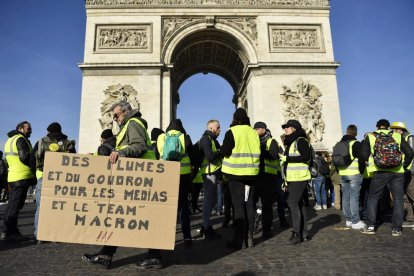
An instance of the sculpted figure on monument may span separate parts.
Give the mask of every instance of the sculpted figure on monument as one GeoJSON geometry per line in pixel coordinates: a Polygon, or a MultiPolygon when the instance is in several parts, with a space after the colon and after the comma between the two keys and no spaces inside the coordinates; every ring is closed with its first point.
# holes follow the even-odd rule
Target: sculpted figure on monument
{"type": "Polygon", "coordinates": [[[148,40],[147,36],[147,32],[145,30],[135,29],[122,29],[124,28],[116,29],[102,28],[99,32],[99,43],[98,47],[101,48],[146,48],[148,40]]]}
{"type": "Polygon", "coordinates": [[[107,88],[104,92],[105,98],[101,103],[101,117],[99,120],[102,129],[111,129],[116,134],[119,130],[117,125],[113,123],[113,115],[111,109],[112,106],[116,103],[123,101],[130,103],[133,109],[140,109],[140,105],[137,98],[137,91],[130,85],[123,85],[120,84],[116,85],[112,85],[107,88]]]}
{"type": "Polygon", "coordinates": [[[303,79],[298,79],[293,86],[294,90],[286,86],[282,87],[283,91],[281,97],[284,104],[283,116],[286,121],[290,119],[296,119],[301,122],[309,137],[311,142],[321,142],[323,139],[323,135],[325,128],[325,124],[322,118],[322,104],[320,100],[322,94],[316,86],[302,80],[303,79]]]}
{"type": "Polygon", "coordinates": [[[180,18],[173,17],[169,18],[164,18],[163,23],[163,42],[165,43],[174,32],[179,28],[191,22],[193,22],[194,19],[190,18],[180,18]]]}

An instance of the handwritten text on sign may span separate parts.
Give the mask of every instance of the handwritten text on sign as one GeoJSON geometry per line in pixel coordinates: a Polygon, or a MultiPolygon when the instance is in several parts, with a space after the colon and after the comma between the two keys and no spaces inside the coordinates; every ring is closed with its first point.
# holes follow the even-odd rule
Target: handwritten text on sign
{"type": "Polygon", "coordinates": [[[111,164],[108,157],[74,154],[56,153],[46,152],[41,199],[38,240],[45,240],[91,244],[102,244],[135,247],[170,249],[174,249],[180,166],[179,162],[173,162],[128,158],[120,158],[115,164],[111,164]]]}

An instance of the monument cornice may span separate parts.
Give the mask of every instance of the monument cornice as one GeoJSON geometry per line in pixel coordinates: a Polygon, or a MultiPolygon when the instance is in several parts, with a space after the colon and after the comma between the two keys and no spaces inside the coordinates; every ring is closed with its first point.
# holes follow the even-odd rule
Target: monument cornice
{"type": "Polygon", "coordinates": [[[311,9],[330,9],[330,0],[190,0],[186,1],[178,0],[85,0],[85,5],[87,9],[108,8],[210,8],[233,8],[237,7],[238,9],[243,8],[266,8],[311,9]]]}

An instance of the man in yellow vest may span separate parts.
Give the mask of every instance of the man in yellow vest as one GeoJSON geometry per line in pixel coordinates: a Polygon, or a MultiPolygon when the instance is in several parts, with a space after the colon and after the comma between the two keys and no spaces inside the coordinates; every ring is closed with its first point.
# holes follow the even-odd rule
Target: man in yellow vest
{"type": "Polygon", "coordinates": [[[244,241],[247,248],[254,246],[253,238],[254,226],[254,219],[256,210],[254,205],[253,194],[250,190],[256,183],[259,172],[260,156],[260,140],[258,134],[250,125],[250,120],[246,112],[243,108],[238,108],[233,115],[233,121],[229,130],[226,132],[221,149],[221,152],[224,157],[222,165],[222,171],[225,178],[229,181],[228,183],[234,209],[234,222],[235,232],[232,240],[227,243],[227,247],[234,249],[241,249],[244,241]]]}
{"type": "MultiPolygon", "coordinates": [[[[143,115],[137,110],[132,110],[131,106],[128,102],[123,101],[113,104],[112,110],[114,120],[120,127],[120,131],[116,137],[116,146],[109,156],[109,160],[114,164],[118,161],[119,157],[123,157],[149,159],[155,160],[155,154],[153,150],[150,138],[147,131],[147,121],[140,117],[143,115]]],[[[84,254],[82,258],[90,263],[102,265],[106,267],[110,267],[113,255],[117,251],[117,246],[105,246],[96,254],[84,254]]],[[[138,262],[136,266],[146,268],[149,266],[143,266],[142,263],[147,264],[149,259],[155,260],[152,265],[162,269],[161,257],[159,256],[153,257],[148,255],[148,260],[144,260],[143,262],[138,262]]]]}
{"type": "Polygon", "coordinates": [[[258,181],[254,191],[254,200],[256,205],[260,198],[262,209],[262,236],[267,239],[271,236],[273,217],[273,203],[277,200],[277,208],[280,225],[283,227],[287,227],[291,226],[287,222],[285,216],[285,199],[284,194],[281,188],[283,181],[281,175],[281,170],[279,158],[279,154],[283,153],[283,151],[276,140],[272,138],[271,131],[267,129],[267,125],[263,122],[256,122],[253,127],[257,132],[260,138],[261,147],[260,164],[260,168],[258,181]]]}
{"type": "MultiPolygon", "coordinates": [[[[414,178],[413,176],[414,174],[413,161],[405,173],[405,181],[404,185],[405,189],[404,200],[404,209],[407,211],[404,224],[403,222],[403,227],[414,227],[414,178]]],[[[400,133],[403,139],[406,140],[410,147],[414,150],[414,135],[410,135],[410,133],[407,129],[405,122],[393,122],[390,127],[391,130],[392,128],[395,132],[400,133]]]]}
{"type": "Polygon", "coordinates": [[[167,136],[167,135],[178,136],[181,147],[180,160],[175,160],[181,163],[180,172],[179,197],[178,200],[178,212],[180,217],[181,227],[183,233],[184,245],[188,247],[192,246],[192,238],[190,224],[190,212],[188,198],[192,183],[192,178],[191,161],[193,158],[192,142],[190,137],[185,130],[180,119],[172,119],[165,133],[160,134],[157,139],[157,149],[159,153],[160,159],[166,160],[164,152],[167,136]]]}
{"type": "Polygon", "coordinates": [[[36,185],[35,170],[35,160],[32,154],[32,145],[28,139],[32,132],[31,126],[29,122],[25,121],[18,124],[15,130],[10,131],[8,134],[9,139],[6,141],[4,149],[5,159],[8,165],[8,182],[11,189],[9,196],[9,200],[5,210],[3,230],[0,239],[15,242],[27,240],[28,238],[22,235],[17,227],[19,211],[23,208],[27,193],[29,187],[36,185]]]}
{"type": "MultiPolygon", "coordinates": [[[[203,224],[199,234],[208,239],[216,239],[221,237],[212,227],[210,218],[214,205],[218,203],[217,197],[218,189],[221,189],[220,182],[222,178],[221,171],[222,158],[220,152],[220,145],[217,139],[221,130],[219,121],[215,120],[209,120],[207,124],[207,128],[200,140],[199,145],[204,157],[200,169],[203,178],[204,194],[202,213],[203,224]]],[[[222,210],[218,210],[219,214],[222,210]]]]}
{"type": "Polygon", "coordinates": [[[340,177],[342,196],[342,206],[343,214],[345,218],[347,227],[357,230],[363,229],[366,225],[360,220],[359,209],[359,197],[363,178],[362,174],[364,166],[359,157],[361,149],[361,142],[357,141],[356,137],[357,135],[357,127],[354,125],[349,125],[346,130],[346,134],[342,137],[341,141],[349,144],[349,155],[352,162],[347,166],[339,166],[337,167],[340,177]]]}
{"type": "Polygon", "coordinates": [[[372,154],[375,166],[368,197],[367,208],[367,226],[360,231],[365,234],[375,234],[377,208],[378,202],[383,192],[384,188],[388,185],[393,197],[392,236],[401,236],[402,227],[404,212],[403,204],[404,184],[404,173],[408,168],[412,161],[414,153],[408,144],[399,133],[390,131],[390,124],[388,120],[382,119],[376,123],[377,130],[367,136],[362,145],[361,154],[361,158],[363,162],[368,162],[369,156],[372,154]],[[386,167],[384,162],[393,162],[391,166],[386,167]],[[384,152],[382,149],[386,143],[388,149],[384,152]],[[400,162],[401,152],[405,158],[400,162]],[[395,143],[397,147],[395,150],[395,143]]]}
{"type": "MultiPolygon", "coordinates": [[[[62,133],[61,125],[57,122],[52,122],[47,128],[48,134],[40,139],[35,145],[33,149],[34,156],[36,157],[36,176],[37,180],[36,189],[36,209],[34,221],[34,235],[37,240],[37,233],[39,217],[40,202],[41,198],[44,163],[45,154],[47,151],[56,152],[61,152],[76,153],[75,144],[75,140],[68,140],[66,135],[62,133]]],[[[38,240],[37,243],[40,244],[43,242],[38,240]]]]}

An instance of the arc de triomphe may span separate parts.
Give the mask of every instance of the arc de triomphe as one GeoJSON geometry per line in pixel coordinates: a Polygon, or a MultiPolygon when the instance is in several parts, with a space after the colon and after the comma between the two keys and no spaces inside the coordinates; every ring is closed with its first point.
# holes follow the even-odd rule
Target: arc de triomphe
{"type": "Polygon", "coordinates": [[[140,110],[149,124],[149,128],[158,127],[165,129],[171,119],[175,117],[179,98],[178,89],[185,80],[196,73],[207,72],[218,74],[228,81],[234,90],[233,102],[238,106],[245,107],[252,121],[265,121],[271,130],[280,130],[280,125],[288,119],[297,118],[307,131],[316,148],[331,149],[341,133],[341,129],[336,77],[337,64],[334,60],[329,17],[330,11],[329,0],[86,0],[87,17],[84,60],[80,67],[83,73],[79,151],[84,152],[95,152],[101,130],[112,127],[112,115],[109,108],[114,102],[124,99],[140,110]]]}

